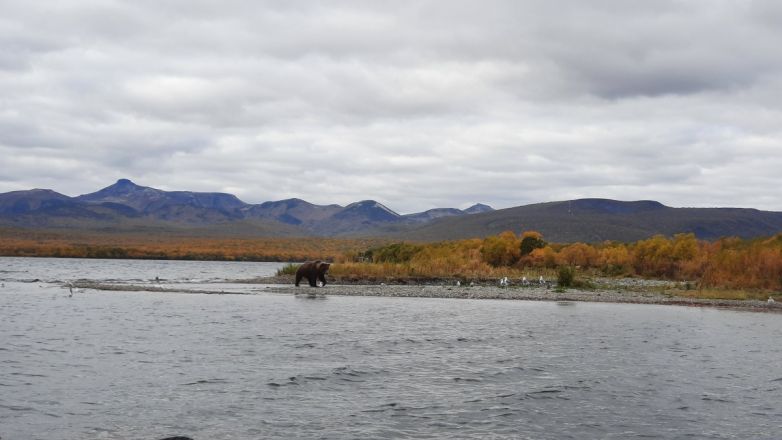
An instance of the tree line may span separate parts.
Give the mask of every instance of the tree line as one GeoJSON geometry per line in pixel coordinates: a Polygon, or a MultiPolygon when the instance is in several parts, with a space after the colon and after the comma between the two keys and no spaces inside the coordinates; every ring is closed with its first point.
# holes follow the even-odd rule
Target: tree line
{"type": "Polygon", "coordinates": [[[558,244],[546,242],[543,236],[534,230],[517,235],[509,230],[500,234],[484,238],[424,244],[402,242],[376,247],[344,259],[346,267],[336,270],[344,275],[352,271],[358,276],[362,270],[361,265],[368,263],[376,267],[367,270],[377,277],[386,272],[392,276],[420,276],[462,278],[501,276],[522,276],[529,273],[555,273],[560,267],[571,267],[581,272],[609,276],[635,276],[692,282],[701,287],[776,290],[782,290],[782,234],[758,239],[723,238],[715,241],[698,240],[691,232],[668,237],[659,235],[632,243],[615,242],[558,244]]]}
{"type": "Polygon", "coordinates": [[[698,240],[693,234],[679,234],[672,237],[658,236],[630,243],[610,241],[599,243],[549,243],[539,232],[527,231],[520,234],[508,231],[489,237],[430,243],[399,242],[391,243],[383,239],[290,238],[211,238],[157,234],[104,234],[36,232],[0,228],[0,256],[111,258],[247,261],[301,261],[318,259],[338,262],[329,273],[347,279],[417,278],[482,279],[544,275],[553,279],[563,266],[581,273],[609,276],[636,276],[690,282],[699,287],[737,289],[782,290],[782,234],[758,239],[723,238],[713,241],[698,240]]]}

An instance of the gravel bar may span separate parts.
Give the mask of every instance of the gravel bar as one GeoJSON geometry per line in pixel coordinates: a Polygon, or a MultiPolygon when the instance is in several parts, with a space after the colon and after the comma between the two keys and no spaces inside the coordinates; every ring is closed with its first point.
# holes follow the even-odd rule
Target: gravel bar
{"type": "Polygon", "coordinates": [[[331,284],[321,288],[286,286],[269,287],[264,291],[285,294],[318,295],[402,297],[413,297],[457,299],[531,300],[536,301],[575,301],[675,305],[719,307],[735,309],[782,312],[782,302],[770,303],[765,301],[747,300],[698,299],[665,295],[660,293],[628,290],[583,290],[571,289],[560,291],[551,288],[539,287],[455,286],[412,285],[345,285],[331,284]]]}
{"type": "Polygon", "coordinates": [[[598,280],[595,284],[596,288],[587,290],[573,289],[561,290],[539,285],[523,286],[519,285],[504,287],[489,285],[421,284],[329,284],[324,287],[313,288],[304,283],[299,287],[293,286],[292,281],[282,277],[269,277],[250,280],[235,280],[233,281],[263,288],[245,292],[142,285],[110,284],[84,280],[79,280],[71,285],[75,288],[114,291],[140,291],[209,294],[249,294],[268,293],[315,296],[331,295],[340,296],[418,297],[425,298],[517,300],[570,302],[575,301],[696,306],[725,308],[745,310],[782,312],[782,301],[770,303],[766,301],[688,298],[663,293],[664,289],[677,284],[668,281],[629,279],[625,280],[613,280],[609,283],[598,280]]]}

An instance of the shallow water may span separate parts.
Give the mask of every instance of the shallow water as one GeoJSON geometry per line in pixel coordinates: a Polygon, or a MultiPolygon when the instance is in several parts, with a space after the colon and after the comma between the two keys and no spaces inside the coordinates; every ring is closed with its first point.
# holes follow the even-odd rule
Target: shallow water
{"type": "Polygon", "coordinates": [[[49,282],[64,282],[85,279],[107,282],[116,282],[140,284],[147,283],[222,283],[228,280],[239,280],[272,275],[285,263],[255,262],[220,262],[157,260],[85,259],[69,258],[20,258],[0,257],[0,281],[16,281],[29,282],[34,280],[49,282]]]}
{"type": "MultiPolygon", "coordinates": [[[[151,262],[125,261],[0,259],[0,319],[0,438],[5,439],[154,439],[176,434],[201,439],[304,438],[778,438],[782,428],[782,350],[777,342],[782,335],[780,315],[695,308],[645,305],[325,296],[314,299],[257,292],[246,295],[216,295],[78,290],[71,298],[61,284],[20,282],[24,279],[66,280],[80,278],[149,280],[155,276],[137,274],[151,262]],[[12,267],[28,269],[21,277],[10,277],[12,267]]],[[[162,262],[171,264],[157,271],[173,284],[202,283],[264,275],[276,268],[250,263],[162,262]]]]}

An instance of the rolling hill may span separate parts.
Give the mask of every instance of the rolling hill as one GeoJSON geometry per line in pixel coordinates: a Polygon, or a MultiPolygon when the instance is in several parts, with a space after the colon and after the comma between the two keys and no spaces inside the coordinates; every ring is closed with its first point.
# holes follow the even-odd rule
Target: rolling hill
{"type": "Polygon", "coordinates": [[[167,191],[138,185],[127,179],[119,179],[116,183],[92,193],[71,197],[49,190],[38,189],[0,194],[0,224],[7,226],[41,228],[96,229],[103,231],[134,231],[147,229],[180,231],[185,228],[207,235],[292,236],[356,236],[373,235],[372,231],[385,226],[424,223],[444,215],[465,216],[475,212],[485,212],[492,209],[486,205],[476,205],[465,211],[447,208],[403,216],[374,200],[365,200],[346,205],[318,205],[296,198],[250,205],[230,194],[181,191],[167,191]]]}
{"type": "Polygon", "coordinates": [[[375,200],[365,200],[346,205],[318,205],[296,198],[249,205],[231,194],[162,190],[138,185],[126,179],[120,179],[114,184],[93,193],[70,197],[51,190],[37,189],[0,194],[0,225],[38,229],[57,228],[119,232],[151,230],[178,233],[185,231],[203,236],[289,237],[298,236],[351,237],[382,237],[390,239],[428,241],[482,237],[505,231],[538,230],[550,241],[563,242],[635,241],[657,234],[670,235],[690,231],[702,240],[734,235],[745,238],[772,235],[782,231],[782,213],[738,208],[673,208],[654,201],[621,201],[605,199],[584,199],[542,203],[497,210],[479,203],[467,209],[437,208],[419,213],[401,215],[375,200]]]}
{"type": "Polygon", "coordinates": [[[581,199],[577,200],[535,204],[504,209],[463,217],[439,219],[417,227],[411,228],[398,236],[413,240],[431,241],[486,236],[509,230],[515,231],[534,230],[541,232],[548,240],[558,242],[598,242],[606,240],[635,241],[659,234],[670,236],[677,233],[693,233],[699,238],[708,240],[728,236],[747,238],[772,235],[782,231],[782,212],[775,212],[736,208],[673,208],[654,201],[636,201],[628,202],[604,199],[581,199]]]}

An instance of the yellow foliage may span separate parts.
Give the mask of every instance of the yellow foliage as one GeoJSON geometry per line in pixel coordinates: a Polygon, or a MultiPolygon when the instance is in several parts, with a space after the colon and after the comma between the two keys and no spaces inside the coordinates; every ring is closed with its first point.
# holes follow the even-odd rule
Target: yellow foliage
{"type": "Polygon", "coordinates": [[[506,231],[496,236],[491,236],[484,239],[480,250],[483,261],[494,267],[507,266],[511,266],[519,260],[520,256],[520,240],[512,231],[506,231]]]}
{"type": "Polygon", "coordinates": [[[537,231],[529,230],[530,231],[525,231],[522,233],[520,238],[523,240],[525,238],[531,238],[539,240],[543,240],[543,235],[537,231]]]}
{"type": "Polygon", "coordinates": [[[28,230],[0,228],[0,255],[106,258],[137,258],[259,261],[299,261],[316,259],[336,261],[330,271],[335,276],[349,278],[445,278],[484,279],[529,276],[540,274],[551,276],[558,265],[579,266],[583,270],[599,271],[607,275],[630,275],[696,281],[699,288],[782,290],[782,234],[765,239],[747,240],[731,237],[712,242],[698,241],[693,234],[679,234],[671,238],[658,235],[635,243],[569,244],[547,244],[522,257],[520,251],[521,237],[532,237],[545,243],[539,233],[527,231],[520,237],[509,231],[485,238],[431,243],[389,243],[383,240],[336,239],[303,237],[299,238],[209,238],[156,234],[108,234],[36,232],[28,230]],[[368,248],[386,260],[373,262],[366,257],[368,248]]]}
{"type": "Polygon", "coordinates": [[[531,266],[536,267],[554,268],[557,264],[557,256],[556,251],[554,251],[552,247],[548,246],[542,248],[535,249],[529,254],[529,259],[531,266]]]}
{"type": "Polygon", "coordinates": [[[698,241],[693,234],[677,234],[672,239],[660,235],[633,243],[604,243],[595,245],[576,243],[567,245],[555,244],[535,249],[527,256],[519,256],[519,239],[510,231],[499,235],[478,239],[420,245],[422,250],[411,261],[408,267],[388,269],[391,274],[407,273],[412,276],[491,278],[505,276],[529,276],[531,271],[551,273],[559,265],[578,266],[583,270],[597,270],[609,276],[625,275],[696,281],[701,288],[781,290],[782,286],[782,235],[762,240],[746,240],[727,238],[712,242],[698,241]]]}
{"type": "Polygon", "coordinates": [[[613,245],[599,249],[598,254],[598,266],[606,273],[613,275],[623,274],[629,271],[632,261],[631,255],[627,247],[623,245],[613,245]]]}
{"type": "Polygon", "coordinates": [[[560,265],[565,265],[585,267],[591,267],[595,266],[598,260],[598,251],[593,247],[583,243],[576,243],[565,247],[559,252],[557,260],[560,265]]]}
{"type": "Polygon", "coordinates": [[[0,233],[0,256],[43,256],[85,258],[175,259],[190,260],[267,261],[302,261],[310,259],[336,260],[347,254],[381,243],[380,240],[289,238],[205,238],[201,237],[143,234],[48,233],[36,233],[28,231],[2,229],[0,233]]]}

